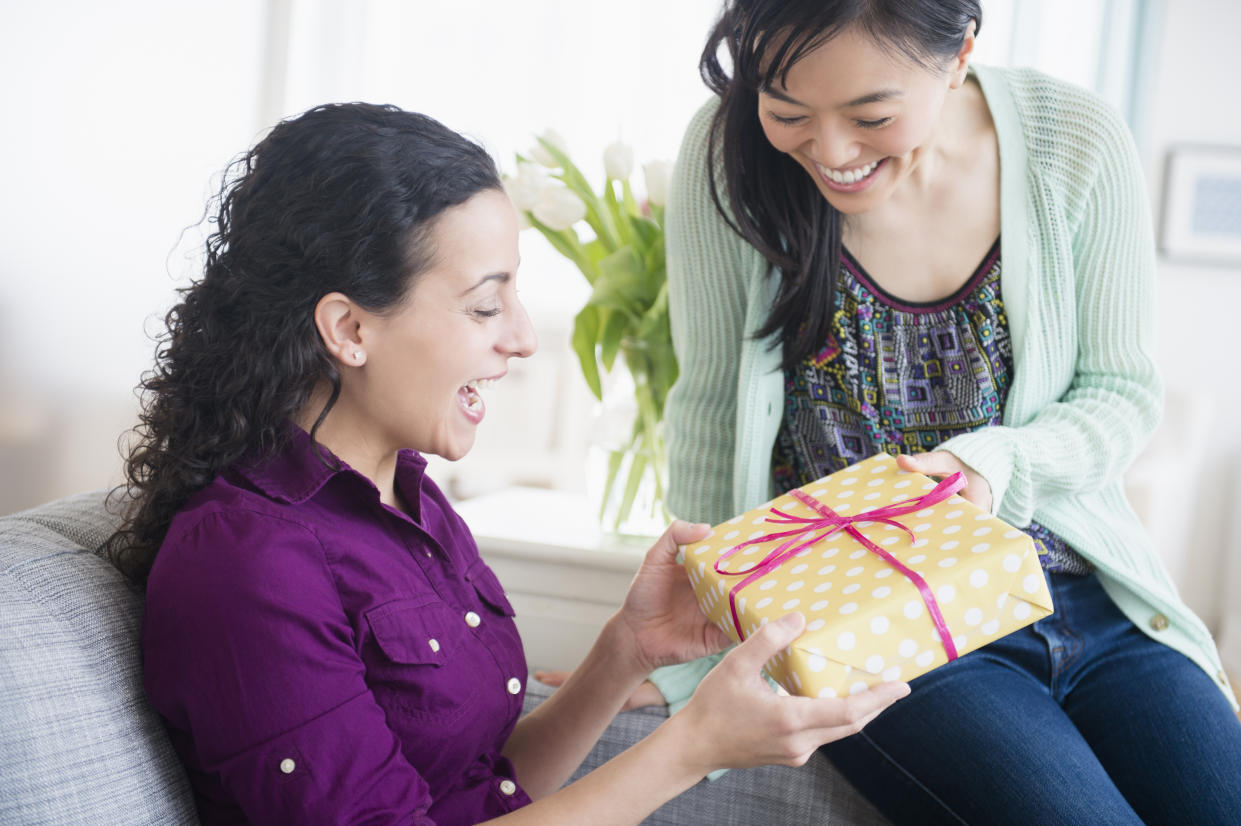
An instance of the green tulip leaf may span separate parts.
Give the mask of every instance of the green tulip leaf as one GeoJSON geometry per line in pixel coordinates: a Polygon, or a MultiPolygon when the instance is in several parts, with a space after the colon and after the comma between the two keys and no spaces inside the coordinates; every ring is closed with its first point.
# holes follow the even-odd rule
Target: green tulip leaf
{"type": "Polygon", "coordinates": [[[596,347],[599,336],[599,309],[589,303],[575,317],[571,341],[572,347],[578,357],[584,379],[592,392],[597,399],[602,399],[602,389],[597,360],[596,347]]]}

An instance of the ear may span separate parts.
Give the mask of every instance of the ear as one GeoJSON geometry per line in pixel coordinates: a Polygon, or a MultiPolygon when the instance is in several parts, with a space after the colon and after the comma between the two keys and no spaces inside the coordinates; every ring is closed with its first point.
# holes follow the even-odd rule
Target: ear
{"type": "Polygon", "coordinates": [[[343,366],[360,367],[367,361],[362,339],[362,327],[367,315],[365,311],[341,292],[331,292],[322,297],[315,307],[314,316],[315,325],[327,351],[343,366]]]}
{"type": "Polygon", "coordinates": [[[977,22],[972,19],[968,23],[960,50],[950,62],[949,71],[949,88],[956,89],[963,85],[967,77],[969,61],[975,46],[975,35],[977,28],[977,22]]]}

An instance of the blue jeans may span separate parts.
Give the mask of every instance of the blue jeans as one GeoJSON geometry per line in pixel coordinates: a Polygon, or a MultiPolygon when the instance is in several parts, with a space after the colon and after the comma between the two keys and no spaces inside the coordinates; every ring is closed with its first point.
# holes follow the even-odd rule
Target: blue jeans
{"type": "Polygon", "coordinates": [[[1145,636],[1115,607],[1094,576],[1049,575],[1056,613],[910,682],[913,692],[870,723],[861,733],[822,747],[831,760],[872,803],[897,824],[1140,824],[1241,824],[1241,724],[1213,680],[1185,656],[1145,636]]]}

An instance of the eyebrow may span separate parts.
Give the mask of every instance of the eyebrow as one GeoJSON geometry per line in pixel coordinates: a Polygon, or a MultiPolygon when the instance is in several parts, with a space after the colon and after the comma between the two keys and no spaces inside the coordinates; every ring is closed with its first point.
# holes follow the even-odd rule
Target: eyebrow
{"type": "Polygon", "coordinates": [[[501,283],[507,283],[511,278],[511,274],[507,272],[488,274],[472,286],[462,292],[460,297],[463,297],[483,286],[490,281],[498,281],[501,283]]]}
{"type": "MultiPolygon", "coordinates": [[[[842,109],[849,108],[879,102],[903,96],[903,92],[895,89],[882,89],[849,101],[836,108],[842,109]]],[[[806,105],[773,86],[760,90],[764,93],[784,102],[800,106],[806,105]]]]}

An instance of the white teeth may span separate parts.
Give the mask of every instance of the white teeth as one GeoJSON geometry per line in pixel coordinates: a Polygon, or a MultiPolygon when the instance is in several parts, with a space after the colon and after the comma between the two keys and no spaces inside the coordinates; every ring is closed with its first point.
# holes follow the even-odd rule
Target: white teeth
{"type": "Polygon", "coordinates": [[[821,165],[817,165],[819,170],[824,176],[837,183],[847,185],[855,183],[867,177],[875,170],[879,162],[875,161],[857,169],[841,172],[821,165]]]}

